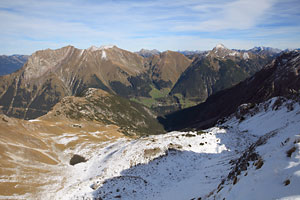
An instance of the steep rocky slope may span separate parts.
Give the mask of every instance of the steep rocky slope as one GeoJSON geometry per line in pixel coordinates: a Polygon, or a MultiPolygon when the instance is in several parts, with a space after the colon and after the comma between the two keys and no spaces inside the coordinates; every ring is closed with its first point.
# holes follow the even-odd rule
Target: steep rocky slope
{"type": "Polygon", "coordinates": [[[14,55],[10,56],[2,55],[0,57],[0,76],[5,75],[12,73],[17,70],[21,68],[26,62],[28,58],[28,56],[26,55],[14,55]]]}
{"type": "Polygon", "coordinates": [[[192,61],[187,58],[182,54],[177,52],[169,51],[167,51],[162,53],[158,56],[154,56],[151,60],[151,69],[152,73],[151,77],[153,81],[153,82],[158,89],[165,88],[172,88],[182,73],[188,68],[192,61]]]}
{"type": "Polygon", "coordinates": [[[211,96],[203,103],[196,106],[173,113],[160,119],[165,126],[165,128],[169,130],[189,128],[198,128],[211,126],[217,122],[217,120],[234,112],[238,106],[244,103],[259,103],[267,100],[272,97],[279,96],[291,96],[299,94],[300,80],[299,72],[300,68],[300,52],[296,49],[295,51],[284,53],[251,77],[231,88],[219,92],[211,96]]]}

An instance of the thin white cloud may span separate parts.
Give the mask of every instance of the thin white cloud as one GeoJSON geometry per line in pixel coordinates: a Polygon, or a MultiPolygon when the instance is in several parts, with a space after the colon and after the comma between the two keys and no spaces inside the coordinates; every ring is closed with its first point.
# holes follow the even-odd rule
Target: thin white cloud
{"type": "Polygon", "coordinates": [[[243,30],[248,29],[253,27],[261,22],[264,15],[272,6],[274,2],[273,0],[253,0],[249,1],[245,0],[239,0],[225,4],[213,5],[209,4],[205,5],[200,5],[195,8],[197,11],[206,13],[210,12],[209,19],[202,21],[199,19],[200,22],[196,24],[194,23],[186,26],[184,25],[175,28],[175,30],[185,31],[189,31],[193,30],[210,32],[215,31],[228,30],[232,29],[243,30]]]}

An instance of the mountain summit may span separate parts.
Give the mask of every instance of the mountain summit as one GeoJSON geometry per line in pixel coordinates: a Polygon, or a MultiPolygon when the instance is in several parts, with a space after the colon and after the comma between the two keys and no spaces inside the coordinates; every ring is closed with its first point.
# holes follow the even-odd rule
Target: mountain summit
{"type": "Polygon", "coordinates": [[[215,48],[218,49],[227,49],[224,45],[220,43],[221,44],[217,44],[215,48]]]}
{"type": "Polygon", "coordinates": [[[103,50],[112,48],[116,47],[117,49],[117,46],[113,45],[103,45],[99,47],[97,47],[93,45],[86,50],[88,50],[92,51],[103,50]]]}
{"type": "Polygon", "coordinates": [[[139,50],[141,51],[135,52],[139,55],[145,57],[150,57],[155,55],[159,55],[161,53],[159,51],[155,49],[152,50],[144,49],[139,50]]]}

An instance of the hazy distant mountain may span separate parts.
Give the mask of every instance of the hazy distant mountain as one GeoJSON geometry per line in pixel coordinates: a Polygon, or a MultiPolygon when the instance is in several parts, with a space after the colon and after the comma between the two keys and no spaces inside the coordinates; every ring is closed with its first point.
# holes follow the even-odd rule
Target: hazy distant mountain
{"type": "Polygon", "coordinates": [[[150,57],[154,55],[159,55],[160,53],[161,52],[155,49],[152,50],[144,49],[139,50],[141,51],[135,52],[139,55],[145,57],[150,57]]]}
{"type": "Polygon", "coordinates": [[[179,51],[177,52],[181,53],[191,59],[193,59],[198,56],[207,54],[209,52],[207,51],[202,51],[198,50],[192,51],[186,50],[184,51],[179,51]]]}
{"type": "Polygon", "coordinates": [[[208,51],[203,51],[197,50],[193,51],[185,50],[181,51],[179,50],[178,52],[183,54],[187,56],[192,55],[198,54],[202,54],[203,53],[208,51]]]}
{"type": "Polygon", "coordinates": [[[28,56],[26,55],[10,55],[12,56],[1,55],[0,58],[0,75],[4,75],[9,74],[21,68],[26,62],[28,58],[28,56]]]}
{"type": "Polygon", "coordinates": [[[276,48],[268,47],[255,47],[253,48],[248,50],[248,51],[256,54],[263,55],[276,56],[282,52],[282,50],[276,48]]]}

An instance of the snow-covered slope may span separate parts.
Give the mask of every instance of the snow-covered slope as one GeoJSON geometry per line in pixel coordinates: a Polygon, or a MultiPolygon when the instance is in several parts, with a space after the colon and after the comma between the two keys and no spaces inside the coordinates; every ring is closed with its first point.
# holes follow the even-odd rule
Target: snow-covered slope
{"type": "MultiPolygon", "coordinates": [[[[299,106],[290,101],[286,102],[278,108],[278,105],[282,100],[275,98],[269,101],[270,106],[266,112],[259,112],[256,115],[245,120],[241,124],[233,120],[227,122],[227,125],[240,128],[239,130],[248,134],[254,134],[261,137],[256,144],[245,150],[248,153],[254,150],[258,155],[258,160],[254,161],[246,160],[248,167],[243,170],[239,169],[235,171],[241,171],[238,176],[236,172],[232,181],[227,181],[219,188],[224,187],[215,197],[218,199],[267,199],[300,199],[300,124],[300,117],[299,106]]],[[[246,156],[236,162],[236,166],[240,166],[241,162],[246,156]]],[[[263,110],[261,105],[261,110],[263,110]]]]}
{"type": "Polygon", "coordinates": [[[46,194],[49,198],[62,199],[152,199],[224,199],[281,199],[289,198],[296,199],[300,197],[300,154],[299,150],[300,130],[300,108],[298,103],[280,98],[274,98],[267,102],[263,103],[238,115],[230,118],[224,123],[216,127],[204,131],[192,132],[173,132],[163,135],[145,137],[134,140],[120,139],[115,142],[108,143],[105,148],[101,148],[93,154],[87,162],[77,164],[66,169],[66,186],[54,194],[46,194]],[[291,149],[294,151],[289,158],[287,152],[291,149]]]}

